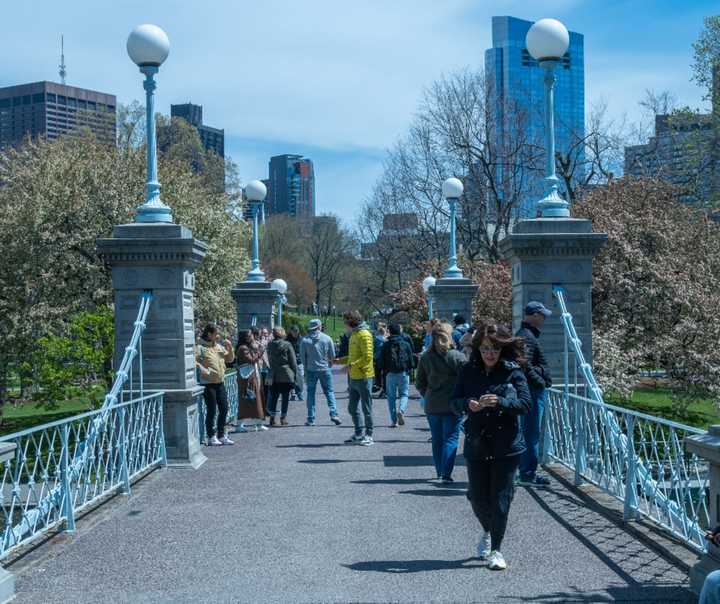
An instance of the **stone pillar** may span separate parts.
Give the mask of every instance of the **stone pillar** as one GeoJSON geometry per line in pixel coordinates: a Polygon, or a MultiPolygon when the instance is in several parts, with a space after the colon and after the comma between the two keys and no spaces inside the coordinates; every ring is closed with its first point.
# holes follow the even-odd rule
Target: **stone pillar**
{"type": "Polygon", "coordinates": [[[561,382],[563,374],[564,332],[560,319],[559,307],[553,295],[553,287],[558,284],[564,288],[568,311],[572,314],[576,330],[583,344],[583,352],[588,363],[592,363],[592,261],[607,241],[607,234],[593,233],[590,220],[567,218],[538,218],[518,222],[512,233],[501,242],[501,251],[512,267],[513,331],[519,329],[526,303],[533,300],[541,302],[553,311],[553,316],[548,318],[542,331],[541,344],[556,384],[561,382]]]}
{"type": "Polygon", "coordinates": [[[466,278],[441,278],[436,281],[435,285],[429,288],[428,293],[433,297],[433,317],[451,322],[456,315],[463,315],[471,325],[473,319],[472,302],[479,289],[479,285],[473,284],[471,280],[466,278]]]}
{"type": "Polygon", "coordinates": [[[260,327],[264,326],[271,330],[274,326],[276,305],[278,297],[278,291],[271,288],[271,283],[264,281],[245,281],[238,284],[231,290],[231,294],[236,304],[238,330],[250,329],[253,323],[253,317],[256,317],[256,325],[260,327]]]}
{"type": "Polygon", "coordinates": [[[184,226],[167,223],[134,223],[114,227],[113,238],[97,240],[98,250],[111,268],[115,305],[115,367],[119,365],[134,328],[140,297],[144,290],[152,290],[153,297],[142,342],[142,358],[145,390],[164,390],[164,428],[168,465],[197,468],[207,459],[201,451],[196,401],[203,389],[196,384],[194,348],[194,309],[195,269],[206,254],[207,244],[193,238],[192,233],[184,226]]]}
{"type": "MultiPolygon", "coordinates": [[[[685,439],[685,446],[686,450],[709,462],[709,503],[708,507],[710,526],[707,528],[711,529],[720,524],[720,425],[712,425],[706,434],[691,436],[685,439]]],[[[689,575],[691,589],[698,595],[707,575],[716,570],[720,570],[720,548],[708,541],[707,551],[699,556],[698,562],[691,569],[689,575]]]]}

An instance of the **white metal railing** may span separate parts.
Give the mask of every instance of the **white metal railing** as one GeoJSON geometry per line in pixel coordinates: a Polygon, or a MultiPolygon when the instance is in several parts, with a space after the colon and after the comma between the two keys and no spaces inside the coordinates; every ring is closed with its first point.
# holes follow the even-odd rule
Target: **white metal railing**
{"type": "Polygon", "coordinates": [[[709,524],[707,497],[709,469],[705,461],[685,451],[683,443],[686,436],[705,433],[704,431],[664,419],[606,404],[601,389],[584,357],[581,343],[568,310],[562,288],[556,286],[554,293],[559,303],[565,338],[562,388],[551,388],[545,414],[545,429],[544,458],[557,461],[574,470],[576,483],[588,480],[624,502],[624,514],[626,519],[642,514],[661,525],[696,549],[701,550],[705,547],[704,530],[709,524]]]}

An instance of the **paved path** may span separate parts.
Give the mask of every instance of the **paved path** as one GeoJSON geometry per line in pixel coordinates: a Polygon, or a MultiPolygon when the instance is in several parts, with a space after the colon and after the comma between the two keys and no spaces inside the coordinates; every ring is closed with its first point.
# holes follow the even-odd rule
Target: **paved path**
{"type": "Polygon", "coordinates": [[[546,491],[517,490],[503,551],[510,565],[506,572],[493,572],[472,557],[480,530],[464,495],[466,472],[462,466],[457,469],[453,489],[427,480],[434,475],[425,419],[419,415],[418,401],[411,401],[407,426],[389,430],[385,400],[375,401],[376,445],[368,448],[340,444],[350,433],[349,420],[341,427],[332,426],[322,405],[319,427],[304,428],[304,403],[291,403],[291,427],[236,436],[236,446],[206,449],[209,460],[199,471],[161,470],[135,485],[132,497],[88,516],[75,536],[42,546],[9,569],[17,574],[17,602],[283,602],[563,602],[695,602],[687,588],[686,574],[600,514],[587,509],[577,497],[556,482],[546,491]]]}

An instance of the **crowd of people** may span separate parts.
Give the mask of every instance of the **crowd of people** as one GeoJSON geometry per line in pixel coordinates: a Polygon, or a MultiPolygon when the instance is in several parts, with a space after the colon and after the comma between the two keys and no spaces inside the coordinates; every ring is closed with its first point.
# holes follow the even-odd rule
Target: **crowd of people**
{"type": "Polygon", "coordinates": [[[283,328],[240,330],[235,350],[214,325],[205,325],[196,348],[198,379],[205,388],[207,445],[233,445],[226,433],[226,424],[236,422],[235,432],[287,426],[290,397],[306,401],[306,426],[316,426],[316,396],[318,382],[327,400],[330,422],[341,426],[333,384],[333,365],[341,365],[347,368],[348,412],[355,430],[344,443],[365,446],[374,445],[373,397],[387,397],[390,429],[404,426],[413,374],[430,430],[436,478],[444,484],[452,483],[461,430],[465,433],[463,454],[468,473],[468,499],[482,529],[476,556],[488,561],[491,569],[500,570],[507,568],[501,549],[516,484],[543,488],[550,482],[537,471],[545,393],[553,382],[539,342],[541,328],[551,311],[538,301],[528,303],[523,322],[517,333],[492,320],[481,320],[471,327],[463,316],[455,316],[452,324],[435,320],[427,322],[421,350],[416,354],[412,340],[399,323],[377,324],[374,334],[358,311],[344,313],[345,334],[338,346],[324,333],[321,319],[310,320],[304,338],[296,326],[287,334],[283,328]],[[226,368],[231,363],[237,368],[238,418],[227,418],[228,402],[224,384],[226,368]]]}

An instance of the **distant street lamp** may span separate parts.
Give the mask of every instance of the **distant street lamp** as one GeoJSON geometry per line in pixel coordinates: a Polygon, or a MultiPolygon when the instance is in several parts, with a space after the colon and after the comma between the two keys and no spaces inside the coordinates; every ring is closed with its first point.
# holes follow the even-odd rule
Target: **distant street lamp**
{"type": "Polygon", "coordinates": [[[126,48],[131,59],[139,66],[140,70],[146,77],[143,85],[146,92],[147,168],[146,194],[144,203],[137,208],[136,212],[135,221],[142,223],[173,223],[171,209],[160,200],[160,185],[157,175],[157,163],[156,130],[154,106],[154,93],[156,86],[154,77],[159,71],[159,67],[167,58],[170,48],[169,40],[165,32],[160,28],[151,24],[144,24],[135,28],[128,38],[126,48]]]}
{"type": "Polygon", "coordinates": [[[456,178],[448,178],[442,184],[442,195],[447,201],[450,207],[450,236],[449,265],[443,277],[454,279],[463,277],[462,271],[457,267],[456,234],[456,207],[460,197],[462,196],[464,189],[462,182],[456,178]]]}
{"type": "Polygon", "coordinates": [[[567,29],[560,21],[553,19],[541,19],[532,25],[526,36],[526,46],[531,56],[538,61],[540,65],[545,71],[544,79],[545,87],[545,118],[546,160],[545,197],[538,204],[542,217],[570,217],[569,205],[562,197],[559,192],[559,186],[560,182],[555,171],[554,97],[555,74],[554,70],[565,54],[569,46],[569,34],[567,29]]]}
{"type": "Polygon", "coordinates": [[[430,289],[435,286],[436,282],[436,278],[429,276],[424,279],[422,283],[422,287],[425,293],[427,298],[428,308],[428,316],[429,320],[433,320],[433,297],[431,293],[430,294],[430,289]]]}
{"type": "Polygon", "coordinates": [[[252,266],[246,277],[246,281],[255,282],[261,282],[265,281],[265,273],[260,269],[259,250],[259,217],[264,200],[267,194],[266,186],[260,180],[252,180],[245,188],[245,194],[250,204],[253,222],[253,231],[252,266]]]}
{"type": "Polygon", "coordinates": [[[282,328],[282,312],[283,306],[287,301],[287,300],[284,294],[287,292],[288,287],[286,282],[282,279],[279,278],[272,281],[271,287],[278,292],[278,325],[282,328]]]}

